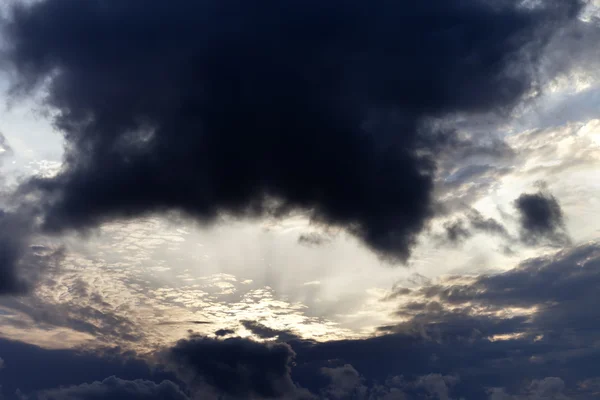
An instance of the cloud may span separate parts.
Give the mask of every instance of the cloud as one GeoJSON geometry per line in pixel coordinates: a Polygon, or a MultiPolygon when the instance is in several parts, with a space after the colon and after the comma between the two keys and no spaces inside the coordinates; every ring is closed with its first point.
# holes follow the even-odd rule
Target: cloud
{"type": "Polygon", "coordinates": [[[19,277],[18,272],[19,262],[26,252],[27,246],[27,242],[30,232],[29,221],[25,220],[17,214],[9,213],[0,210],[0,273],[2,277],[0,280],[0,294],[13,293],[21,293],[25,291],[26,285],[19,277]]]}
{"type": "Polygon", "coordinates": [[[511,236],[504,225],[492,218],[486,218],[478,211],[470,208],[464,217],[450,221],[444,222],[443,227],[446,233],[441,237],[438,235],[437,239],[442,243],[446,242],[452,244],[458,244],[463,242],[470,238],[476,233],[484,233],[489,235],[498,236],[507,240],[511,240],[511,236]]]}
{"type": "Polygon", "coordinates": [[[163,381],[158,384],[154,382],[139,379],[131,381],[123,380],[113,376],[100,381],[97,381],[92,383],[41,391],[28,398],[31,400],[99,400],[103,399],[126,400],[189,400],[189,397],[174,383],[170,381],[163,381]]]}
{"type": "Polygon", "coordinates": [[[270,328],[256,321],[243,320],[239,322],[241,322],[242,326],[250,331],[255,335],[262,339],[270,339],[275,338],[279,341],[285,342],[291,340],[300,338],[292,332],[288,330],[278,330],[270,328]]]}
{"type": "Polygon", "coordinates": [[[410,381],[403,376],[388,377],[383,383],[369,385],[364,378],[352,365],[347,364],[342,366],[331,368],[322,368],[321,373],[330,379],[330,384],[321,391],[319,398],[325,400],[347,399],[366,400],[376,399],[391,400],[426,399],[433,398],[441,400],[451,400],[449,394],[450,388],[458,382],[460,378],[453,376],[445,376],[434,373],[416,377],[410,381]]]}
{"type": "Polygon", "coordinates": [[[332,239],[330,236],[315,232],[306,233],[302,234],[298,237],[298,243],[307,246],[318,246],[330,243],[332,239]]]}
{"type": "Polygon", "coordinates": [[[544,242],[558,246],[569,245],[570,239],[565,230],[563,213],[560,205],[557,199],[545,189],[543,189],[538,192],[533,194],[523,193],[515,201],[515,205],[520,215],[521,235],[521,239],[525,244],[534,245],[544,242]]]}
{"type": "Polygon", "coordinates": [[[217,340],[200,337],[192,337],[191,339],[179,341],[176,346],[169,350],[167,357],[179,372],[182,379],[198,390],[208,391],[209,388],[218,393],[235,398],[280,398],[285,395],[290,398],[302,394],[292,380],[290,375],[292,363],[295,354],[289,345],[281,343],[275,344],[264,344],[241,338],[231,338],[223,340],[217,340]]]}
{"type": "Polygon", "coordinates": [[[235,334],[235,331],[231,329],[220,329],[216,331],[215,330],[215,335],[219,337],[221,337],[235,334]]]}
{"type": "Polygon", "coordinates": [[[351,365],[347,364],[343,366],[332,368],[325,367],[321,369],[322,374],[328,377],[331,381],[330,385],[324,392],[327,397],[333,399],[364,398],[368,392],[368,388],[363,383],[359,373],[351,365]]]}
{"type": "MultiPolygon", "coordinates": [[[[447,277],[436,282],[424,280],[408,291],[398,285],[388,301],[397,301],[402,322],[379,328],[378,335],[363,339],[316,342],[297,338],[284,343],[260,342],[242,338],[212,339],[194,335],[153,358],[176,372],[178,377],[153,377],[157,385],[164,380],[182,381],[186,392],[228,399],[249,398],[385,399],[389,400],[430,398],[447,399],[533,400],[550,399],[590,399],[598,390],[600,316],[597,306],[597,289],[600,285],[600,243],[589,244],[528,260],[505,272],[471,277],[447,277]]],[[[5,347],[0,340],[0,353],[11,367],[3,370],[9,386],[14,387],[15,375],[28,382],[30,392],[43,390],[49,386],[38,387],[45,375],[35,371],[47,365],[57,365],[49,379],[56,388],[57,369],[74,370],[67,379],[86,378],[85,382],[92,382],[88,375],[108,371],[105,367],[86,370],[82,365],[103,365],[108,362],[75,355],[71,352],[43,352],[64,360],[51,363],[22,344],[5,347]]],[[[111,374],[126,380],[136,380],[120,362],[111,361],[111,374]]],[[[148,367],[138,366],[137,373],[147,381],[148,367]]],[[[266,340],[274,338],[276,333],[267,329],[263,335],[266,340]]],[[[246,323],[258,332],[262,325],[246,323]]],[[[71,380],[60,385],[74,386],[71,380]]]]}
{"type": "Polygon", "coordinates": [[[465,226],[463,221],[457,220],[458,221],[448,222],[444,224],[444,227],[446,235],[445,239],[450,243],[455,244],[459,243],[471,237],[473,233],[465,226]]]}
{"type": "Polygon", "coordinates": [[[489,400],[568,400],[575,399],[564,394],[565,384],[562,379],[554,377],[547,377],[540,380],[534,380],[524,392],[523,394],[515,395],[509,395],[502,389],[492,389],[490,395],[489,400]]]}
{"type": "MultiPolygon", "coordinates": [[[[344,228],[383,258],[394,261],[406,261],[417,237],[434,213],[432,203],[435,156],[451,142],[452,130],[441,132],[428,121],[461,114],[505,113],[541,87],[545,80],[566,69],[539,71],[541,59],[552,59],[545,46],[557,32],[588,29],[577,17],[583,3],[577,0],[549,1],[526,7],[516,0],[490,4],[476,0],[459,2],[413,1],[405,3],[333,0],[324,8],[319,1],[293,2],[284,7],[213,1],[194,3],[181,0],[149,6],[146,2],[46,0],[14,6],[6,23],[6,62],[14,66],[18,78],[12,92],[25,95],[41,84],[47,84],[47,103],[66,139],[65,165],[55,177],[33,179],[23,187],[42,193],[45,229],[51,232],[92,227],[106,220],[176,210],[210,224],[224,214],[240,217],[280,216],[299,209],[319,223],[344,228]]],[[[551,46],[561,57],[570,47],[551,46]]]]}
{"type": "MultiPolygon", "coordinates": [[[[113,374],[124,381],[154,381],[157,385],[164,381],[178,382],[173,374],[164,372],[162,368],[151,365],[132,354],[125,354],[119,349],[103,349],[97,352],[86,351],[82,348],[75,350],[49,350],[21,342],[0,339],[0,353],[8,366],[0,371],[0,378],[2,385],[0,396],[4,395],[9,400],[16,399],[13,395],[18,388],[24,396],[60,388],[76,389],[83,383],[97,382],[94,386],[99,385],[108,390],[110,385],[101,385],[101,382],[113,374]]],[[[109,395],[105,398],[114,398],[109,395]]]]}
{"type": "MultiPolygon", "coordinates": [[[[12,294],[17,295],[24,294],[36,283],[37,279],[51,268],[56,267],[61,251],[53,252],[41,245],[33,243],[39,230],[36,221],[39,212],[35,200],[29,199],[24,200],[20,198],[21,193],[12,193],[10,188],[4,183],[4,176],[0,175],[0,295],[12,294]]],[[[13,151],[4,135],[0,132],[0,167],[6,156],[12,155],[13,151]]]]}
{"type": "MultiPolygon", "coordinates": [[[[289,342],[298,356],[292,375],[303,387],[319,392],[307,382],[316,380],[309,368],[335,368],[351,365],[360,377],[357,386],[365,386],[370,394],[376,387],[395,388],[407,396],[446,396],[450,398],[484,398],[503,395],[508,399],[540,399],[564,396],[588,400],[594,392],[594,380],[598,375],[596,366],[600,359],[596,338],[600,333],[600,317],[595,306],[597,288],[600,283],[600,249],[598,244],[590,244],[529,260],[506,272],[476,277],[452,277],[437,283],[425,283],[420,287],[407,291],[400,287],[387,299],[399,302],[398,312],[404,322],[379,328],[381,336],[360,340],[346,340],[317,343],[289,342]],[[435,374],[448,377],[444,387],[434,378],[435,374]],[[563,382],[562,388],[556,383],[563,382]]],[[[345,371],[339,370],[341,376],[350,375],[346,366],[345,371]]]]}
{"type": "Polygon", "coordinates": [[[63,255],[63,249],[42,246],[33,244],[37,233],[37,229],[34,219],[36,214],[27,207],[21,206],[16,208],[7,210],[0,208],[0,295],[11,294],[24,294],[45,274],[58,268],[63,255]]]}
{"type": "Polygon", "coordinates": [[[0,162],[5,157],[13,154],[13,151],[5,136],[0,132],[0,162]]]}

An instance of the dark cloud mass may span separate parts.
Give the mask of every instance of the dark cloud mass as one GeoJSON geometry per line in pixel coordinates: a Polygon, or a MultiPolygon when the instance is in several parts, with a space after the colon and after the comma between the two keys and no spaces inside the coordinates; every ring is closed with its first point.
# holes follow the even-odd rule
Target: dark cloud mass
{"type": "Polygon", "coordinates": [[[44,201],[46,231],[91,227],[107,219],[135,216],[150,212],[177,210],[209,223],[222,213],[238,216],[281,215],[292,209],[304,210],[319,222],[347,229],[383,258],[405,261],[418,234],[432,215],[432,176],[435,166],[430,152],[439,151],[449,141],[446,135],[431,131],[427,120],[460,113],[471,114],[508,111],[543,83],[536,70],[547,42],[559,29],[575,22],[582,3],[577,0],[552,0],[524,6],[521,1],[360,1],[238,1],[48,0],[13,7],[4,27],[8,46],[4,54],[19,76],[12,92],[24,95],[43,83],[48,85],[46,102],[55,112],[55,125],[63,132],[67,142],[64,167],[57,177],[31,180],[25,188],[39,192],[44,201]]]}
{"type": "Polygon", "coordinates": [[[222,340],[217,340],[201,337],[193,337],[189,340],[181,340],[169,353],[167,357],[175,365],[183,379],[189,382],[192,387],[208,392],[212,389],[217,393],[222,393],[233,398],[280,398],[284,396],[291,398],[299,392],[290,375],[292,363],[295,354],[288,344],[263,344],[239,338],[233,338],[222,340]]]}
{"type": "Polygon", "coordinates": [[[540,190],[539,192],[531,194],[523,193],[515,201],[515,205],[520,215],[521,235],[521,240],[527,244],[537,244],[541,242],[547,242],[559,246],[563,246],[570,243],[570,239],[565,230],[563,213],[560,205],[557,199],[550,193],[546,190],[540,190]]]}

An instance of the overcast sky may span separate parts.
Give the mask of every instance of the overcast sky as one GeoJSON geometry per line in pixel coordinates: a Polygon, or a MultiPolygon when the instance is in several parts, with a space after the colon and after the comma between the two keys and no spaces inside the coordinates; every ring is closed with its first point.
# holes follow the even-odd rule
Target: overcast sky
{"type": "Polygon", "coordinates": [[[600,398],[600,314],[597,305],[600,280],[600,2],[575,0],[499,1],[258,1],[41,0],[3,4],[0,128],[0,399],[325,399],[554,400],[600,398]]]}

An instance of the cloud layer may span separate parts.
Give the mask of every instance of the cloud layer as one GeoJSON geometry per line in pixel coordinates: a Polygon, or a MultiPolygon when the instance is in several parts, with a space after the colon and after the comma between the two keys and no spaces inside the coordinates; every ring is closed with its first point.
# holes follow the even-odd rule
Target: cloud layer
{"type": "MultiPolygon", "coordinates": [[[[588,244],[571,250],[529,260],[503,273],[472,278],[450,278],[411,289],[398,287],[395,296],[387,296],[386,301],[398,302],[397,314],[405,319],[402,323],[380,327],[378,336],[364,339],[317,342],[290,336],[274,339],[272,328],[267,342],[257,342],[268,328],[262,327],[255,339],[235,337],[216,339],[194,335],[150,358],[163,366],[152,371],[172,370],[177,376],[149,372],[145,364],[117,351],[109,352],[100,358],[63,352],[35,350],[21,344],[0,342],[0,352],[6,365],[0,372],[13,391],[16,384],[25,395],[62,395],[68,399],[80,393],[118,393],[137,390],[152,400],[159,389],[180,397],[182,393],[190,397],[234,399],[351,399],[364,400],[387,399],[551,399],[590,400],[597,393],[600,376],[598,342],[600,316],[595,306],[600,278],[600,248],[598,244],[588,244]],[[49,362],[57,366],[51,375],[34,373],[49,362]],[[82,385],[72,380],[87,378],[89,383],[82,385]],[[78,368],[82,364],[98,366],[93,368],[78,368]],[[117,373],[119,378],[104,378],[117,373]],[[34,367],[28,360],[37,360],[34,367]]],[[[261,326],[245,320],[244,325],[261,326]]]]}

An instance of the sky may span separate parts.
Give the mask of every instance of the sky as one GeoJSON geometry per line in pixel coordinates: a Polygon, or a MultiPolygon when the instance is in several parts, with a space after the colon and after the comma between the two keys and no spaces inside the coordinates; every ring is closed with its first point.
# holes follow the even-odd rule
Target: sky
{"type": "Polygon", "coordinates": [[[334,400],[600,400],[600,313],[597,306],[600,279],[600,4],[595,0],[406,0],[318,0],[200,0],[5,0],[0,8],[0,363],[0,400],[176,399],[181,400],[295,399],[334,400]]]}

